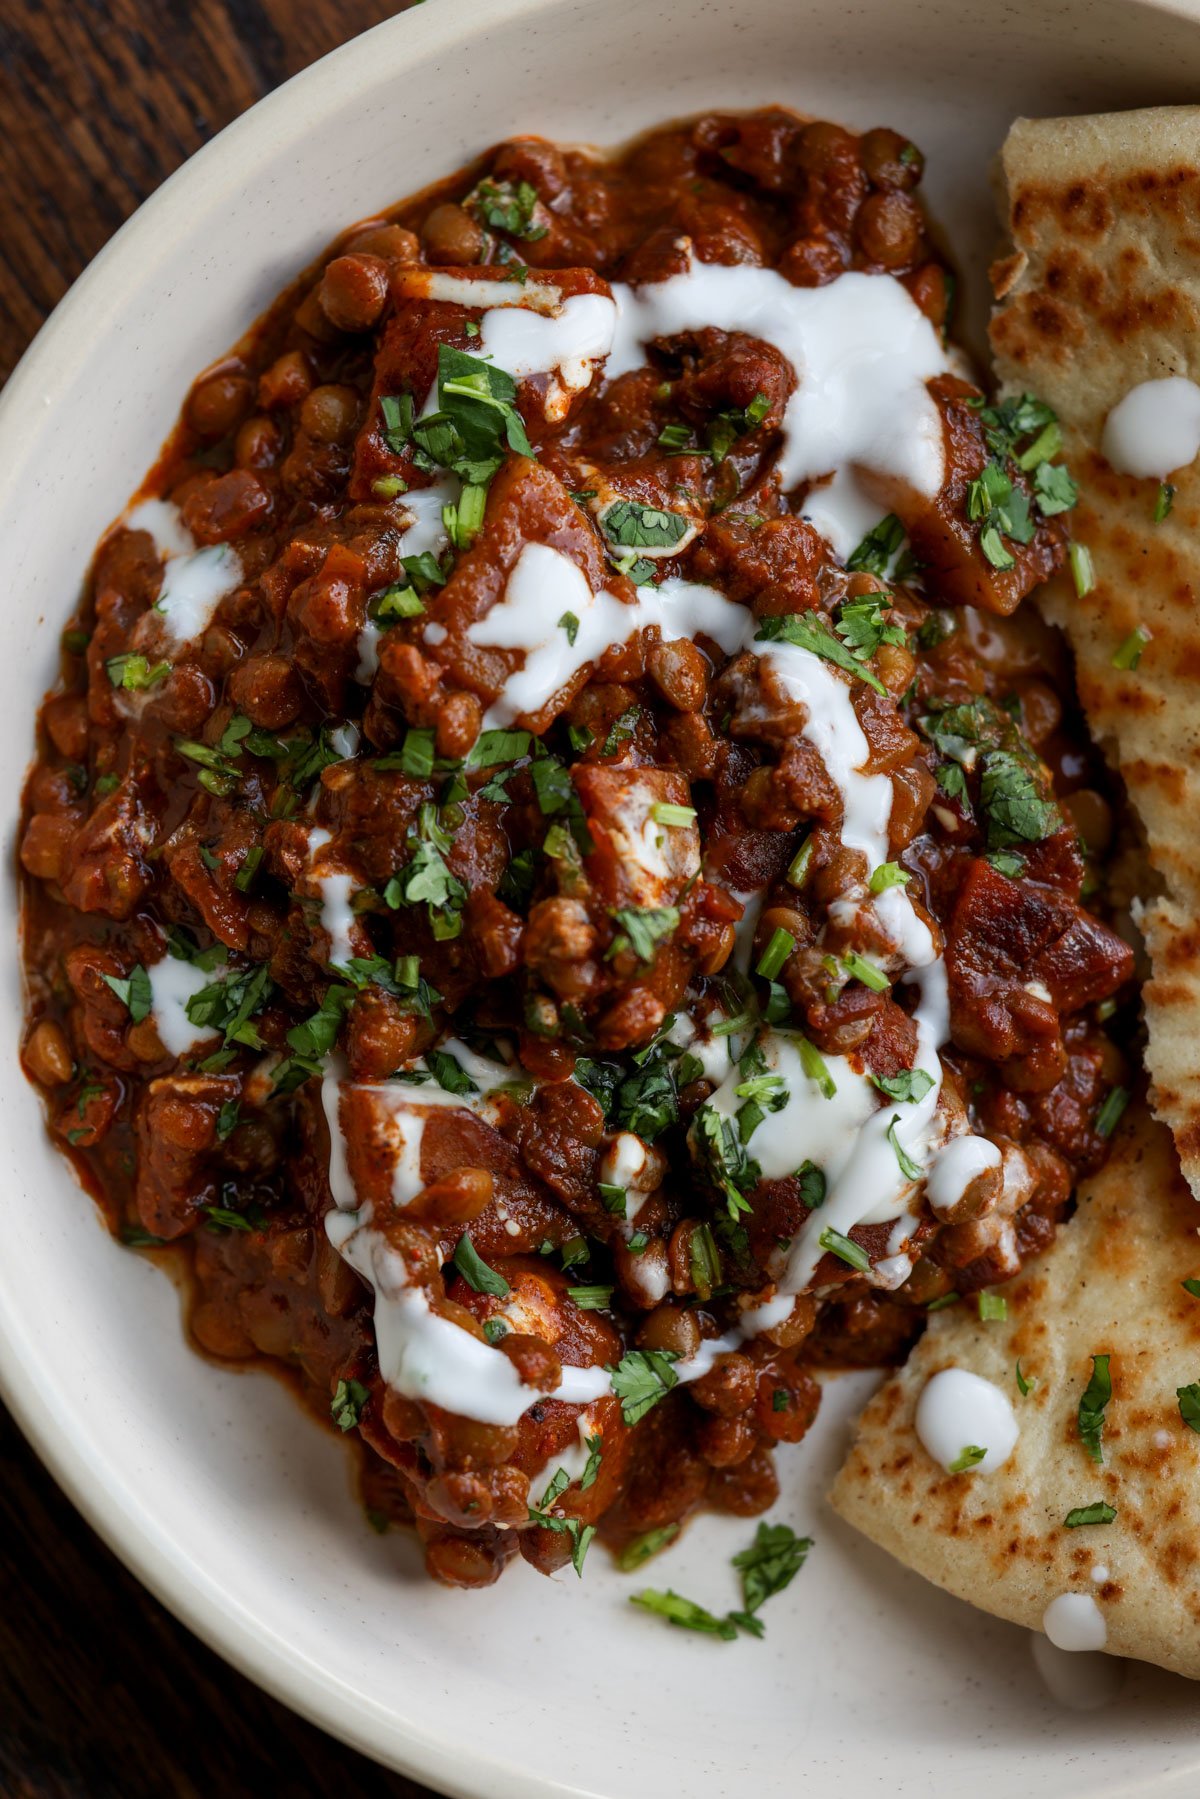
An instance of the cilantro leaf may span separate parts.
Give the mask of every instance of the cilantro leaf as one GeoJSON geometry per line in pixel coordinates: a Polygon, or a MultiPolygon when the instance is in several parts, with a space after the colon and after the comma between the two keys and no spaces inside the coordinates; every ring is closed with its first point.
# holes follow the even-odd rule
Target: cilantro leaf
{"type": "Polygon", "coordinates": [[[359,1424],[363,1409],[369,1397],[368,1389],[358,1381],[340,1379],[337,1383],[330,1405],[331,1416],[342,1432],[347,1432],[359,1424]]]}
{"type": "Polygon", "coordinates": [[[926,1070],[916,1068],[903,1071],[892,1077],[872,1075],[873,1084],[893,1100],[904,1102],[915,1103],[924,1098],[934,1084],[934,1079],[926,1070]]]}
{"type": "Polygon", "coordinates": [[[238,1043],[259,1051],[264,1047],[262,1039],[250,1020],[266,1003],[272,990],[268,966],[263,965],[253,970],[237,970],[227,973],[224,978],[207,985],[187,1000],[185,1010],[189,1021],[201,1028],[223,1032],[227,1044],[238,1043]]]}
{"type": "Polygon", "coordinates": [[[670,1545],[679,1535],[680,1527],[678,1523],[669,1523],[646,1532],[632,1540],[623,1547],[616,1557],[618,1569],[624,1573],[634,1572],[647,1561],[670,1545]]]}
{"type": "Polygon", "coordinates": [[[788,1524],[771,1524],[759,1522],[753,1545],[732,1557],[732,1566],[740,1572],[745,1610],[751,1613],[758,1611],[768,1598],[785,1590],[803,1565],[813,1545],[812,1538],[797,1536],[788,1524]]]}
{"type": "Polygon", "coordinates": [[[139,1023],[149,1015],[153,1005],[153,994],[149,976],[142,964],[136,964],[126,979],[103,973],[102,980],[126,1007],[132,1022],[139,1023]]]}
{"type": "Polygon", "coordinates": [[[1079,1402],[1077,1418],[1080,1437],[1091,1460],[1098,1464],[1103,1462],[1102,1438],[1105,1409],[1112,1396],[1109,1354],[1092,1356],[1092,1372],[1088,1385],[1079,1402]]]}
{"type": "Polygon", "coordinates": [[[641,963],[648,964],[654,960],[659,943],[674,934],[680,923],[680,911],[674,906],[645,908],[631,907],[616,909],[612,915],[621,930],[606,953],[609,959],[629,948],[641,963]]]}
{"type": "Polygon", "coordinates": [[[601,528],[609,541],[624,548],[641,549],[651,548],[670,550],[684,538],[692,527],[692,521],[683,515],[651,507],[629,499],[612,502],[600,517],[601,528]]]}
{"type": "Polygon", "coordinates": [[[485,179],[463,201],[463,207],[490,229],[500,231],[530,242],[544,238],[548,232],[548,226],[534,224],[533,219],[540,199],[533,185],[527,179],[514,182],[485,179]]]}
{"type": "Polygon", "coordinates": [[[469,1234],[464,1232],[457,1244],[452,1259],[454,1265],[467,1283],[476,1292],[499,1298],[507,1297],[512,1289],[506,1279],[483,1260],[475,1249],[469,1234]]]}
{"type": "Polygon", "coordinates": [[[689,1600],[670,1589],[663,1591],[646,1589],[630,1597],[631,1603],[664,1618],[674,1626],[717,1636],[728,1642],[737,1638],[737,1627],[730,1617],[720,1618],[695,1602],[689,1600]]]}
{"type": "Polygon", "coordinates": [[[977,1445],[966,1445],[955,1459],[949,1465],[948,1471],[953,1474],[961,1474],[969,1471],[983,1461],[988,1453],[986,1447],[977,1445]]]}
{"type": "Polygon", "coordinates": [[[848,571],[864,571],[882,578],[886,577],[890,563],[903,544],[905,536],[904,528],[898,517],[893,514],[886,516],[869,532],[847,560],[846,567],[848,571]]]}
{"type": "Polygon", "coordinates": [[[1113,1522],[1117,1514],[1116,1508],[1107,1502],[1099,1501],[1071,1509],[1065,1516],[1064,1523],[1067,1528],[1077,1528],[1082,1526],[1103,1525],[1113,1522]]]}
{"type": "Polygon", "coordinates": [[[621,1402],[622,1416],[627,1425],[635,1425],[677,1384],[678,1378],[671,1365],[680,1358],[675,1352],[662,1350],[631,1350],[626,1352],[618,1364],[609,1368],[614,1393],[621,1402]]]}
{"type": "Polygon", "coordinates": [[[1019,842],[1038,842],[1053,834],[1061,826],[1061,815],[1055,802],[1048,797],[1044,781],[1027,762],[1009,751],[995,750],[984,753],[980,799],[988,824],[988,841],[991,848],[1004,847],[1019,842]]]}
{"type": "Polygon", "coordinates": [[[865,682],[881,695],[885,695],[887,691],[884,685],[833,632],[824,616],[813,609],[804,614],[777,615],[761,619],[755,641],[781,641],[793,644],[818,656],[865,682]]]}
{"type": "Polygon", "coordinates": [[[160,661],[152,665],[145,656],[133,653],[125,653],[106,659],[105,670],[113,687],[129,691],[145,691],[161,682],[171,673],[172,665],[169,661],[160,661]]]}
{"type": "Polygon", "coordinates": [[[479,1087],[451,1052],[431,1048],[425,1054],[425,1060],[439,1085],[453,1095],[470,1095],[479,1093],[479,1087]]]}
{"type": "Polygon", "coordinates": [[[1194,1382],[1176,1389],[1179,1406],[1179,1410],[1182,1421],[1194,1431],[1200,1433],[1200,1382],[1194,1382]]]}

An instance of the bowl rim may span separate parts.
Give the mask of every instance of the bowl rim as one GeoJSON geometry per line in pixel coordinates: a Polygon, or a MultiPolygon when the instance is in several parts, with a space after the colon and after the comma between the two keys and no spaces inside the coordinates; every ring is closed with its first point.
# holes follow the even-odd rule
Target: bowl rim
{"type": "MultiPolygon", "coordinates": [[[[349,1687],[332,1683],[303,1651],[217,1591],[198,1568],[132,1512],[122,1480],[35,1402],[28,1376],[34,1358],[17,1322],[0,1313],[0,1395],[23,1435],[67,1498],[109,1549],[171,1614],[238,1672],[331,1737],[453,1799],[529,1799],[532,1793],[583,1799],[583,1787],[527,1774],[501,1751],[485,1755],[428,1730],[416,1718],[386,1717],[349,1687]]],[[[275,151],[317,130],[323,114],[350,92],[378,76],[380,60],[401,64],[408,46],[423,58],[460,47],[466,25],[459,7],[414,3],[330,51],[254,103],[181,164],[122,224],[70,286],[32,338],[0,392],[0,462],[5,487],[16,487],[28,476],[23,417],[57,404],[87,352],[87,317],[120,307],[128,270],[136,272],[143,246],[150,250],[163,225],[254,162],[255,145],[269,143],[275,151]]],[[[505,25],[555,10],[562,0],[471,0],[471,27],[505,25]]],[[[1200,21],[1200,0],[1121,0],[1130,10],[1200,21]]]]}

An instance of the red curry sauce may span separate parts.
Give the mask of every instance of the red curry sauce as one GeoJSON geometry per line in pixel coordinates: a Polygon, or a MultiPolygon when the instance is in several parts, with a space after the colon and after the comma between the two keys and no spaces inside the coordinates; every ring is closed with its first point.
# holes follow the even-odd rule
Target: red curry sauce
{"type": "Polygon", "coordinates": [[[503,426],[492,468],[473,467],[441,548],[406,556],[414,495],[445,476],[415,425],[446,346],[470,358],[482,308],[431,297],[415,270],[549,284],[564,298],[665,280],[687,261],[772,267],[801,290],[859,271],[896,278],[940,333],[953,287],[915,201],[921,156],[893,131],[853,134],[776,110],[670,126],[608,160],[529,138],[503,145],[467,174],[352,231],[232,356],[199,379],[146,493],[167,500],[203,583],[232,546],[237,580],[189,639],[163,640],[161,533],[118,525],[102,543],[42,721],[22,847],[30,1010],[24,1062],[46,1095],[50,1121],[125,1243],[185,1246],[195,1341],[219,1358],[271,1357],[299,1371],[311,1403],[362,1438],[368,1504],[382,1517],[415,1519],[431,1574],[454,1585],[487,1584],[517,1550],[547,1572],[569,1559],[580,1532],[539,1524],[531,1479],[579,1444],[581,1405],[553,1396],[564,1368],[618,1368],[632,1354],[658,1403],[607,1393],[587,1408],[587,1439],[603,1451],[552,1510],[621,1542],[707,1506],[752,1516],[776,1498],[773,1445],[802,1438],[819,1405],[812,1365],[900,1358],[932,1303],[1001,1282],[1051,1240],[1078,1174],[1103,1160],[1121,1065],[1103,1026],[1132,970],[1129,949],[1080,899],[1113,830],[1109,803],[1074,709],[1062,645],[1017,602],[1064,561],[1066,522],[1036,455],[1043,415],[988,412],[971,382],[947,372],[929,385],[942,422],[946,478],[937,496],[897,498],[898,537],[843,563],[775,479],[782,420],[798,374],[770,344],[732,330],[698,330],[652,346],[643,369],[574,387],[537,373],[489,406],[503,426]],[[480,649],[472,636],[528,542],[551,543],[620,605],[675,575],[711,585],[757,620],[813,619],[849,693],[873,772],[892,782],[887,855],[944,954],[951,1011],[940,1103],[1023,1171],[1015,1189],[986,1172],[944,1214],[914,1217],[906,1278],[887,1285],[888,1230],[856,1225],[779,1316],[667,1391],[668,1375],[775,1293],[780,1257],[820,1198],[798,1143],[796,1172],[772,1180],[718,1132],[715,1160],[691,1129],[718,1086],[672,1021],[744,1018],[735,1046],[775,1026],[901,1090],[915,1063],[912,1000],[892,977],[857,979],[845,907],[868,906],[861,858],[843,844],[840,796],[794,714],[765,726],[742,706],[756,658],[645,628],[582,667],[485,762],[471,760],[522,653],[480,649]],[[402,1393],[379,1374],[370,1289],[330,1242],[330,1125],[320,1076],[336,1053],[348,1077],[341,1112],[357,1192],[433,1312],[508,1360],[532,1400],[516,1424],[479,1420],[402,1393]],[[414,1093],[447,1038],[508,1062],[510,1080],[481,1108],[438,1101],[420,1127],[416,1192],[393,1207],[397,1149],[377,1096],[407,1072],[414,1093]],[[596,520],[596,488],[624,496],[641,520],[687,516],[687,543],[649,563],[596,520]],[[647,873],[628,859],[632,791],[700,847],[647,873]],[[202,1041],[171,1054],[147,974],[174,954],[202,1041]],[[348,881],[338,962],[323,868],[348,881]],[[980,519],[990,467],[1018,499],[980,519]],[[608,1175],[640,1156],[628,1191],[608,1175]],[[748,893],[758,914],[734,951],[748,893]]]}

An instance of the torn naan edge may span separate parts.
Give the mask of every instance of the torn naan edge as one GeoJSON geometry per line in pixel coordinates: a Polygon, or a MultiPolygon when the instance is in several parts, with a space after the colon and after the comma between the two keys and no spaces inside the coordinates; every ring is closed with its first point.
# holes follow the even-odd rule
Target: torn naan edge
{"type": "Polygon", "coordinates": [[[1091,552],[1096,588],[1079,599],[1069,576],[1057,578],[1036,597],[1047,617],[1065,628],[1075,652],[1080,697],[1095,739],[1120,771],[1146,838],[1149,866],[1138,915],[1150,955],[1151,977],[1144,989],[1152,1104],[1172,1129],[1191,1188],[1200,1196],[1200,465],[1194,463],[1169,477],[1177,490],[1169,516],[1155,523],[1158,480],[1115,473],[1099,452],[1107,412],[1141,381],[1178,374],[1200,381],[1200,108],[1176,107],[1070,119],[1019,120],[1003,149],[1004,204],[1014,251],[992,271],[998,299],[991,336],[1003,392],[1031,390],[1058,411],[1068,464],[1080,484],[1080,502],[1071,517],[1073,536],[1091,552]],[[1113,667],[1113,657],[1138,626],[1152,634],[1135,671],[1113,667]]]}
{"type": "Polygon", "coordinates": [[[833,1508],[869,1538],[937,1585],[1001,1617],[1038,1631],[1050,1601],[1067,1592],[1092,1595],[1106,1621],[1108,1650],[1200,1679],[1200,1436],[1183,1422],[1175,1390],[1200,1379],[1200,1303],[1180,1283],[1200,1274],[1195,1204],[1181,1175],[1169,1133],[1138,1102],[1121,1128],[1109,1164],[1081,1188],[1077,1212],[1048,1252],[1004,1288],[1008,1320],[983,1324],[969,1302],[935,1315],[905,1367],[889,1379],[863,1412],[854,1447],[831,1492],[833,1508]],[[1020,1432],[1010,1459],[992,1473],[947,1474],[924,1450],[913,1427],[917,1399],[931,1375],[953,1366],[991,1380],[1012,1402],[1020,1432]],[[1095,1354],[1109,1354],[1113,1394],[1104,1412],[1101,1466],[1091,1461],[1078,1432],[1077,1413],[1095,1354]],[[1102,1501],[1117,1509],[1111,1524],[1066,1527],[1068,1511],[1102,1501]],[[1022,1398],[1016,1379],[1017,1360],[1032,1389],[1022,1398]]]}

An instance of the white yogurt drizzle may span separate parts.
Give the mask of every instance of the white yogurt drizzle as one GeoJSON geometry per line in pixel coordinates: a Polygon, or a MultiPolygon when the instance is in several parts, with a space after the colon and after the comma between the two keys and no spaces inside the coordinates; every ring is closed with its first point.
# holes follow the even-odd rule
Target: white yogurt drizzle
{"type": "Polygon", "coordinates": [[[777,348],[797,372],[797,385],[785,409],[779,473],[783,490],[832,475],[833,480],[809,496],[806,509],[843,560],[887,507],[887,488],[903,486],[932,498],[944,484],[943,424],[924,383],[954,366],[933,327],[901,283],[891,276],[849,272],[823,287],[796,288],[775,270],[744,264],[728,265],[695,261],[689,246],[688,268],[666,280],[636,288],[613,286],[619,309],[617,329],[606,372],[609,379],[644,365],[646,346],[658,339],[709,327],[749,334],[777,348]]]}
{"type": "Polygon", "coordinates": [[[1001,1167],[1002,1156],[998,1147],[985,1138],[965,1134],[951,1139],[939,1152],[928,1174],[926,1185],[926,1197],[933,1210],[939,1212],[952,1210],[975,1180],[982,1174],[1001,1167]]]}
{"type": "Polygon", "coordinates": [[[178,1057],[188,1054],[196,1044],[215,1034],[212,1027],[199,1028],[187,1017],[186,1004],[205,987],[222,978],[221,970],[207,972],[185,960],[169,954],[147,968],[152,992],[152,1016],[158,1036],[168,1054],[178,1057]]]}
{"type": "Polygon", "coordinates": [[[1154,477],[1161,479],[1193,462],[1200,450],[1200,386],[1184,376],[1173,376],[1142,382],[1130,390],[1107,415],[1101,442],[1102,454],[1115,470],[1141,478],[1154,477]]]}
{"type": "MultiPolygon", "coordinates": [[[[926,1167],[941,1129],[937,1113],[943,1072],[938,1051],[950,1034],[946,971],[929,932],[902,887],[896,885],[874,899],[872,906],[878,925],[907,964],[901,980],[916,987],[919,997],[913,1016],[918,1035],[914,1066],[930,1074],[932,1085],[920,1101],[879,1105],[880,1095],[867,1074],[856,1072],[844,1058],[827,1059],[836,1090],[831,1099],[796,1066],[784,1110],[767,1116],[751,1138],[749,1152],[762,1166],[759,1148],[762,1133],[791,1146],[791,1173],[806,1158],[823,1167],[827,1184],[825,1203],[809,1215],[793,1243],[780,1285],[794,1294],[805,1288],[824,1252],[819,1239],[828,1228],[846,1236],[855,1225],[904,1218],[918,1205],[919,1185],[903,1173],[895,1144],[922,1170],[926,1167]]],[[[796,645],[751,640],[744,646],[760,656],[789,701],[804,708],[803,734],[815,746],[843,801],[842,842],[862,853],[871,871],[887,860],[892,788],[889,777],[861,772],[870,750],[853,708],[849,688],[821,658],[796,645]]],[[[889,1252],[901,1252],[908,1229],[903,1225],[889,1252]]],[[[765,1053],[780,1054],[769,1034],[765,1053]]]]}
{"type": "MultiPolygon", "coordinates": [[[[398,551],[401,556],[417,556],[427,552],[440,556],[449,543],[444,517],[446,507],[455,504],[460,497],[462,485],[456,476],[447,473],[423,489],[413,489],[403,496],[401,503],[408,520],[399,538],[398,551]]],[[[358,662],[354,678],[359,684],[368,685],[378,672],[378,644],[384,628],[369,618],[359,634],[357,642],[358,662]]]]}
{"type": "Polygon", "coordinates": [[[591,1453],[587,1438],[597,1434],[592,1412],[585,1410],[577,1417],[577,1441],[568,1444],[547,1462],[538,1473],[530,1477],[529,1490],[531,1502],[537,1502],[560,1470],[566,1474],[570,1483],[578,1482],[585,1472],[591,1453]]]}
{"type": "MultiPolygon", "coordinates": [[[[374,1292],[373,1319],[380,1369],[386,1383],[410,1399],[427,1401],[481,1422],[513,1426],[541,1394],[520,1382],[514,1364],[502,1353],[433,1310],[425,1288],[410,1284],[404,1260],[375,1225],[372,1204],[359,1202],[350,1173],[341,1120],[342,1070],[334,1066],[324,1076],[322,1095],[331,1144],[330,1181],[335,1207],[324,1220],[329,1242],[374,1292]]],[[[420,1191],[420,1146],[425,1110],[437,1105],[482,1111],[487,1096],[454,1096],[431,1082],[419,1087],[399,1083],[373,1085],[367,1090],[386,1105],[398,1122],[392,1198],[401,1209],[420,1191]]],[[[584,1404],[612,1390],[610,1377],[604,1369],[564,1367],[562,1380],[553,1397],[584,1404]]],[[[442,1047],[454,1055],[481,1088],[512,1078],[510,1067],[477,1056],[453,1039],[442,1047]]]]}
{"type": "MultiPolygon", "coordinates": [[[[924,383],[953,366],[928,320],[895,278],[851,273],[820,289],[795,288],[772,269],[699,263],[690,257],[686,271],[638,289],[616,287],[608,379],[644,365],[647,344],[705,326],[743,332],[776,346],[797,371],[797,385],[785,411],[779,471],[783,488],[814,482],[807,511],[844,560],[898,490],[935,496],[945,478],[941,420],[924,383]]],[[[843,799],[843,839],[875,868],[887,858],[892,789],[888,777],[862,773],[869,752],[845,682],[809,651],[787,643],[756,643],[746,610],[715,590],[674,578],[639,589],[633,606],[592,588],[577,563],[548,544],[526,544],[498,602],[467,630],[473,644],[524,651],[524,663],[486,714],[489,729],[538,712],[582,668],[651,623],[668,639],[706,634],[728,655],[742,647],[759,656],[793,705],[843,799]],[[560,621],[569,612],[579,621],[573,645],[560,621]]],[[[937,1110],[943,1072],[937,1051],[949,1035],[948,983],[929,931],[898,886],[872,901],[878,926],[904,964],[900,978],[916,987],[917,1066],[934,1082],[919,1102],[880,1105],[876,1088],[843,1058],[828,1059],[836,1090],[829,1100],[803,1072],[795,1042],[784,1032],[768,1033],[763,1046],[769,1067],[787,1079],[787,1106],[758,1125],[750,1151],[768,1177],[793,1173],[802,1160],[824,1161],[827,1196],[792,1244],[777,1295],[674,1369],[679,1381],[696,1380],[749,1333],[778,1324],[821,1260],[820,1233],[894,1219],[886,1284],[900,1284],[912,1263],[903,1253],[922,1183],[904,1176],[888,1128],[925,1175],[945,1132],[937,1110]]],[[[324,1097],[332,1135],[331,1182],[338,1210],[326,1220],[331,1240],[375,1290],[381,1369],[397,1389],[483,1421],[513,1422],[532,1400],[505,1357],[430,1311],[423,1289],[410,1287],[401,1261],[356,1203],[341,1138],[337,1081],[327,1077],[324,1097]]],[[[602,356],[609,320],[599,307],[573,308],[546,284],[530,283],[499,295],[496,284],[423,273],[427,296],[485,308],[479,345],[515,375],[557,371],[567,385],[579,365],[602,356]]],[[[420,1177],[420,1108],[443,1103],[426,1089],[392,1089],[387,1106],[400,1118],[397,1204],[420,1177]]],[[[729,1041],[705,1038],[694,1049],[721,1084],[713,1103],[726,1114],[736,1107],[729,1041]]],[[[556,1397],[588,1400],[609,1389],[603,1370],[566,1370],[556,1397]]],[[[958,1157],[963,1175],[993,1164],[988,1147],[958,1157]]],[[[952,1205],[956,1171],[952,1162],[938,1174],[940,1203],[952,1205]]],[[[1013,1447],[995,1427],[987,1456],[1004,1458],[1013,1447]]],[[[477,1109],[485,1094],[451,1101],[477,1109]]],[[[363,667],[374,660],[374,642],[363,650],[363,667]]]]}
{"type": "MultiPolygon", "coordinates": [[[[401,282],[405,293],[417,292],[430,299],[483,310],[478,338],[470,350],[506,372],[517,382],[542,373],[554,377],[544,405],[547,418],[556,419],[564,417],[573,396],[589,387],[597,364],[611,352],[619,309],[615,298],[588,292],[563,299],[560,288],[546,282],[458,277],[435,271],[415,271],[401,282]]],[[[422,409],[427,414],[436,404],[436,385],[422,409]]]]}
{"type": "Polygon", "coordinates": [[[176,652],[200,637],[210,624],[219,604],[243,582],[242,564],[234,548],[226,543],[199,548],[183,523],[179,508],[165,500],[146,500],[135,507],[123,518],[126,529],[146,531],[152,538],[158,555],[164,564],[162,580],[154,611],[161,621],[161,631],[167,648],[176,652]]]}
{"type": "Polygon", "coordinates": [[[331,833],[322,827],[313,825],[308,832],[309,866],[312,879],[321,896],[321,926],[330,940],[329,964],[334,967],[345,966],[354,955],[354,938],[355,918],[350,901],[360,885],[352,875],[340,870],[318,873],[316,869],[322,851],[332,840],[331,833]]]}
{"type": "Polygon", "coordinates": [[[1006,1394],[993,1383],[968,1370],[955,1367],[940,1371],[927,1381],[918,1399],[915,1416],[916,1434],[929,1455],[949,1472],[968,1449],[975,1448],[987,1452],[968,1471],[979,1474],[992,1473],[1006,1462],[1017,1444],[1019,1429],[1014,1409],[1006,1394]]]}
{"type": "MultiPolygon", "coordinates": [[[[486,728],[509,726],[517,717],[534,715],[583,668],[649,625],[657,625],[665,641],[705,634],[730,654],[746,628],[747,610],[711,588],[672,576],[657,586],[638,587],[635,603],[626,604],[604,588],[595,594],[578,564],[560,551],[542,543],[526,543],[508,577],[503,597],[467,629],[467,638],[480,647],[523,650],[524,663],[490,707],[484,720],[486,728]],[[573,628],[561,622],[568,614],[577,622],[573,628]]],[[[425,632],[426,641],[441,641],[432,625],[425,632]]]]}

